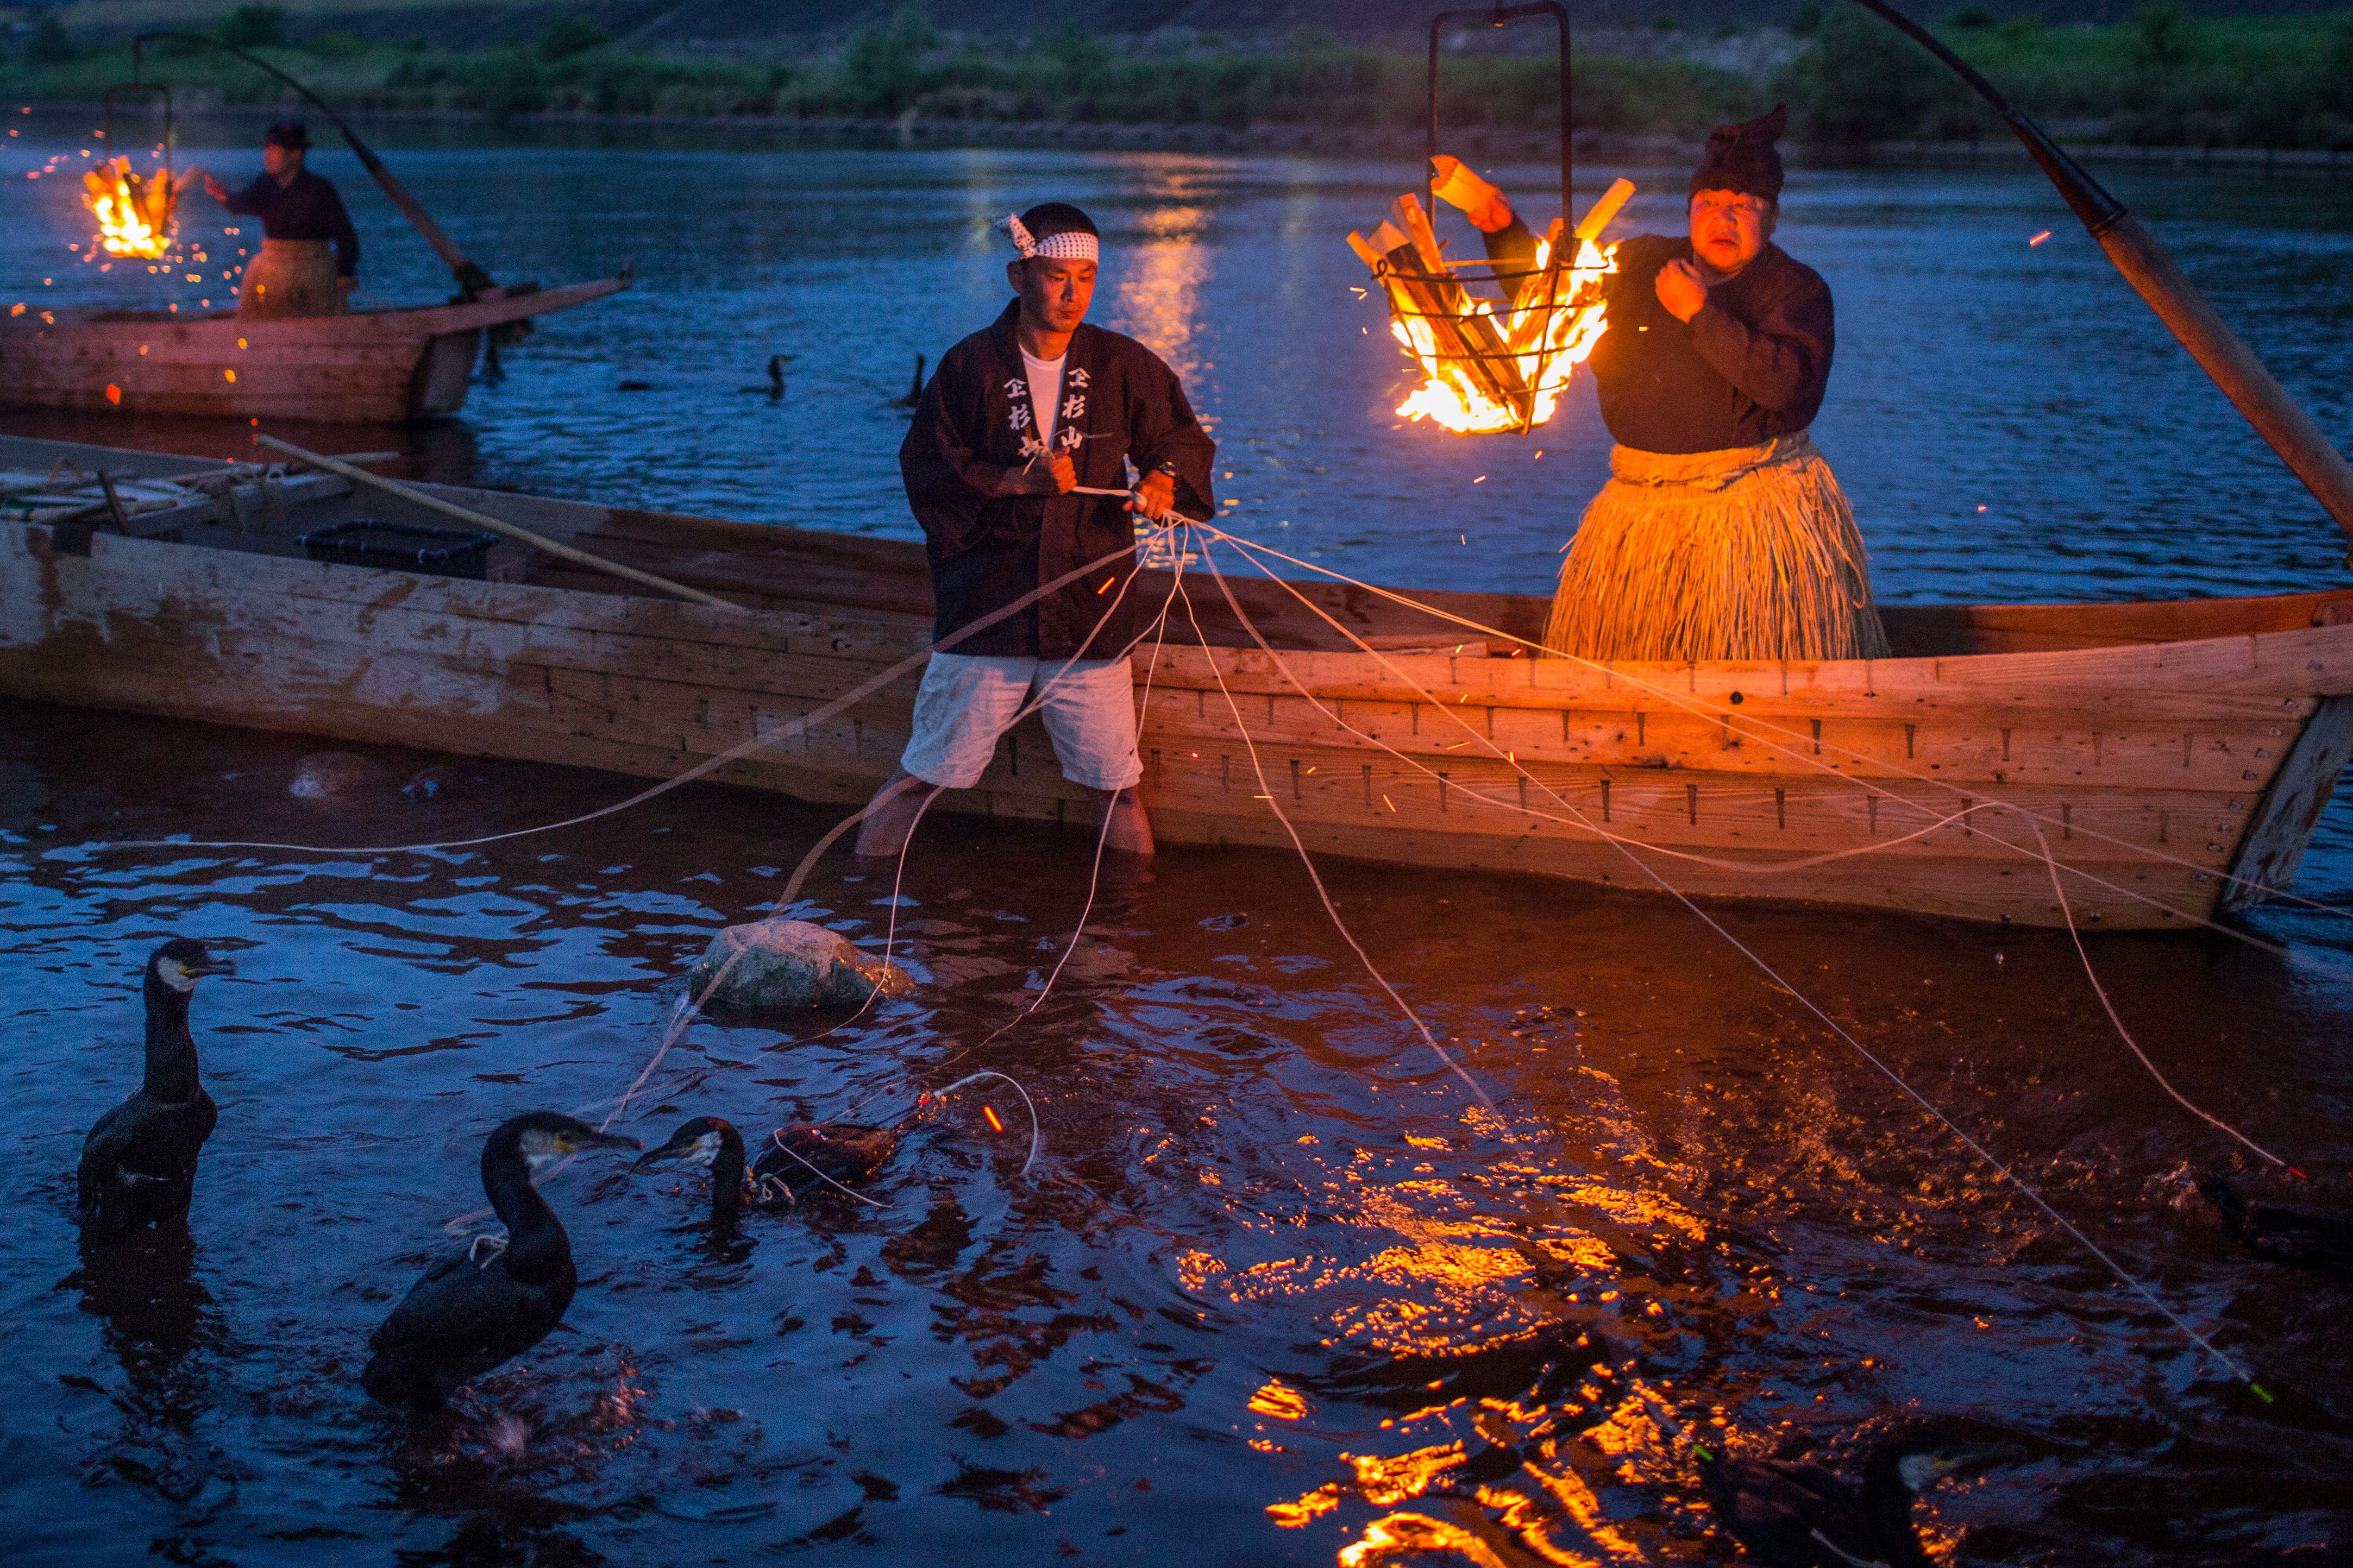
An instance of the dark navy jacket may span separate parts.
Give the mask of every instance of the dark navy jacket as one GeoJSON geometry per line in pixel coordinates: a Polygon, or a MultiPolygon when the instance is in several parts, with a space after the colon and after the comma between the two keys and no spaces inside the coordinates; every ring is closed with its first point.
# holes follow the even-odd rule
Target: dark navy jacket
{"type": "Polygon", "coordinates": [[[360,250],[359,241],[338,192],[329,181],[305,168],[284,186],[266,173],[223,204],[230,213],[260,217],[265,237],[280,240],[332,242],[336,251],[338,277],[355,277],[360,250]]]}
{"type": "MultiPolygon", "coordinates": [[[[1025,366],[1015,332],[1018,299],[994,323],[949,350],[922,395],[899,456],[911,510],[924,530],[937,608],[934,637],[939,639],[1090,562],[1112,555],[1105,568],[973,635],[949,652],[1058,658],[1114,657],[1134,637],[1138,610],[1134,593],[1119,586],[1134,574],[1134,521],[1119,498],[1015,494],[1018,471],[1035,455],[1044,462],[1025,366]]],[[[1141,342],[1082,322],[1069,342],[1052,447],[1073,458],[1079,485],[1125,491],[1124,458],[1143,475],[1163,468],[1174,475],[1176,509],[1198,521],[1216,510],[1210,475],[1216,446],[1199,424],[1174,372],[1141,342]]]]}

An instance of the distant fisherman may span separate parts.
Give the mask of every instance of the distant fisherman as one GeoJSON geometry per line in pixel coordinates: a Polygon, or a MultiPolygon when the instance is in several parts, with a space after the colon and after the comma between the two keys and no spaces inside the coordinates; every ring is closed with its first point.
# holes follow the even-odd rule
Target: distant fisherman
{"type": "MultiPolygon", "coordinates": [[[[1842,659],[1886,657],[1889,647],[1871,595],[1866,551],[1843,491],[1808,434],[1825,394],[1833,352],[1832,296],[1820,277],[1772,244],[1784,176],[1775,141],[1786,125],[1785,109],[1754,121],[1715,128],[1689,184],[1687,237],[1641,235],[1620,243],[1607,296],[1607,329],[1590,360],[1604,422],[1615,439],[1609,481],[1584,511],[1563,569],[1545,643],[1554,651],[1599,660],[1842,659]]],[[[1463,210],[1485,235],[1490,257],[1507,267],[1532,268],[1535,242],[1504,195],[1452,158],[1437,159],[1435,194],[1463,210]]]]}
{"type": "Polygon", "coordinates": [[[1017,297],[992,325],[951,348],[922,394],[900,459],[910,506],[923,529],[936,603],[935,640],[944,639],[1084,565],[1103,564],[931,658],[913,709],[911,742],[860,826],[860,855],[900,852],[931,786],[963,790],[977,784],[1001,738],[1034,695],[1065,777],[1087,792],[1112,849],[1151,855],[1151,826],[1133,791],[1142,777],[1129,648],[1158,606],[1138,605],[1128,586],[1136,571],[1133,517],[1212,516],[1212,442],[1193,414],[1175,372],[1138,342],[1083,322],[1096,284],[1100,244],[1095,224],[1074,205],[1050,202],[1001,222],[1021,254],[1006,270],[1017,297]],[[1082,485],[1111,496],[1072,494],[1082,485]]]}
{"type": "Polygon", "coordinates": [[[343,314],[354,284],[361,246],[340,195],[332,183],[304,168],[305,154],[311,144],[303,121],[284,119],[269,126],[264,138],[264,174],[234,194],[208,171],[202,175],[206,193],[233,214],[259,217],[264,231],[259,254],[248,261],[242,279],[237,314],[242,318],[269,319],[343,314]]]}

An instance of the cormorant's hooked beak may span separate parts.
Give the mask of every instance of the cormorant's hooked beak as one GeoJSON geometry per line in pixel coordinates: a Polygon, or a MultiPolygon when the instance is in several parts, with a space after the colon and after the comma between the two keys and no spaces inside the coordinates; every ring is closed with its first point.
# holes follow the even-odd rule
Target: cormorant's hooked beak
{"type": "Polygon", "coordinates": [[[207,955],[204,960],[184,966],[190,977],[233,976],[237,973],[237,968],[233,961],[227,957],[207,955]]]}
{"type": "Polygon", "coordinates": [[[691,1157],[701,1152],[702,1138],[681,1131],[659,1147],[645,1152],[633,1164],[633,1169],[641,1170],[648,1169],[660,1163],[691,1157]]]}

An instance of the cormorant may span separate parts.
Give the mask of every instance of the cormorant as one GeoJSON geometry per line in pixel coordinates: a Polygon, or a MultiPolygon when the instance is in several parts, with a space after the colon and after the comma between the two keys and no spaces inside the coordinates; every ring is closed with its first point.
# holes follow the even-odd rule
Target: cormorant
{"type": "Polygon", "coordinates": [[[771,357],[766,365],[767,383],[764,385],[744,385],[735,389],[740,393],[762,393],[766,395],[772,403],[781,401],[786,393],[785,355],[777,354],[771,357]]]}
{"type": "Polygon", "coordinates": [[[534,1345],[560,1321],[577,1288],[568,1236],[531,1179],[538,1167],[561,1156],[590,1149],[640,1149],[639,1140],[607,1135],[559,1112],[534,1111],[510,1119],[488,1135],[481,1158],[482,1184],[508,1234],[504,1245],[493,1251],[480,1238],[434,1261],[370,1340],[372,1355],[361,1380],[368,1394],[379,1402],[421,1411],[438,1408],[457,1387],[534,1345]]]}
{"type": "Polygon", "coordinates": [[[146,1015],[145,1069],[142,1089],[101,1117],[87,1135],[78,1172],[79,1203],[82,1218],[107,1235],[121,1235],[149,1224],[185,1220],[199,1154],[218,1120],[216,1106],[200,1083],[197,1053],[188,1025],[190,996],[201,978],[236,973],[229,960],[216,957],[198,941],[174,938],[156,949],[145,965],[143,987],[146,1015]]]}
{"type": "Polygon", "coordinates": [[[2247,1200],[2220,1172],[2210,1172],[2199,1178],[2198,1188],[2220,1211],[2224,1231],[2257,1256],[2324,1272],[2343,1279],[2353,1279],[2353,1218],[2346,1215],[2247,1200]]]}
{"type": "Polygon", "coordinates": [[[673,1158],[712,1172],[713,1221],[737,1218],[744,1208],[773,1209],[796,1205],[801,1194],[831,1189],[828,1183],[849,1187],[872,1174],[895,1151],[899,1135],[892,1130],[844,1122],[792,1124],[775,1130],[747,1170],[745,1143],[736,1127],[723,1119],[702,1115],[683,1123],[667,1142],[639,1157],[638,1167],[673,1158]]]}
{"type": "Polygon", "coordinates": [[[902,398],[892,400],[891,405],[913,411],[920,401],[923,384],[923,374],[926,362],[923,354],[918,353],[910,389],[902,398]]]}
{"type": "Polygon", "coordinates": [[[1735,1458],[1695,1447],[1703,1489],[1726,1530],[1755,1557],[1778,1568],[1850,1568],[1859,1563],[1895,1568],[1931,1568],[1909,1518],[1913,1503],[1921,1489],[1964,1466],[1998,1457],[2009,1451],[1998,1446],[1950,1441],[1933,1430],[1916,1428],[1880,1440],[1866,1454],[1860,1489],[1819,1467],[1735,1458]]]}

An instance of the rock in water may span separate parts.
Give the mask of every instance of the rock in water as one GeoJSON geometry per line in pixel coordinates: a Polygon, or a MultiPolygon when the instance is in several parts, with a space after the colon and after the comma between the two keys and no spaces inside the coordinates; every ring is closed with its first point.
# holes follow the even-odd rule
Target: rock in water
{"type": "Polygon", "coordinates": [[[309,754],[301,759],[289,793],[297,799],[319,801],[349,797],[380,786],[385,781],[384,770],[374,762],[356,754],[336,752],[324,752],[309,754]]]}
{"type": "Polygon", "coordinates": [[[707,1005],[730,1010],[759,1010],[863,1003],[877,994],[889,997],[912,993],[913,981],[893,963],[864,953],[838,933],[809,921],[786,921],[724,927],[688,976],[689,994],[707,1005]]]}

